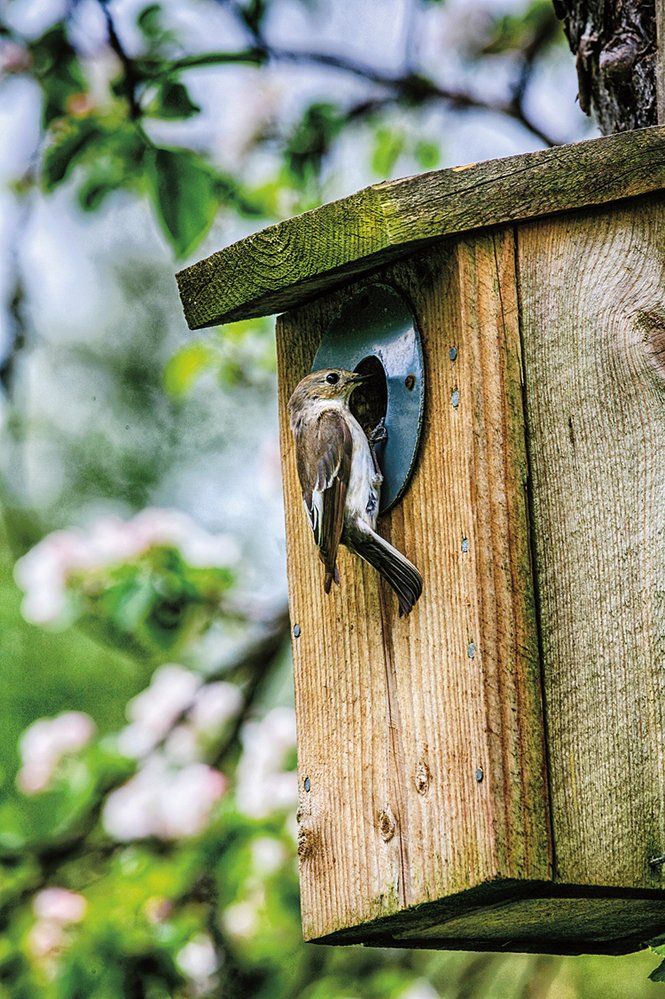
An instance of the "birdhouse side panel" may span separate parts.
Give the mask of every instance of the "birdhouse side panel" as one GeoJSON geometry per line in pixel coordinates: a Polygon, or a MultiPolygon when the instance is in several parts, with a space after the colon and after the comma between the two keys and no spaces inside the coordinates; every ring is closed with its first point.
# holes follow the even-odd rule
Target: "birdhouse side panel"
{"type": "MultiPolygon", "coordinates": [[[[468,889],[509,879],[546,881],[551,875],[546,779],[536,629],[530,568],[520,350],[512,232],[506,231],[448,241],[289,314],[278,320],[278,366],[290,605],[294,654],[299,767],[299,850],[304,934],[314,940],[355,926],[362,941],[364,924],[391,916],[418,925],[416,906],[452,897],[468,889]],[[323,571],[301,500],[286,404],[296,384],[309,370],[320,339],[349,297],[374,279],[392,285],[411,302],[421,330],[426,368],[426,407],[422,442],[414,476],[402,501],[379,523],[379,531],[417,565],[423,576],[423,594],[409,617],[398,618],[395,596],[371,568],[341,548],[339,561],[341,585],[323,593],[323,571]]],[[[430,924],[441,921],[434,908],[428,906],[430,924]]]]}
{"type": "Polygon", "coordinates": [[[649,861],[665,855],[665,198],[660,195],[520,226],[518,244],[536,564],[538,578],[554,838],[558,881],[583,885],[655,888],[663,886],[663,864],[649,861]]]}

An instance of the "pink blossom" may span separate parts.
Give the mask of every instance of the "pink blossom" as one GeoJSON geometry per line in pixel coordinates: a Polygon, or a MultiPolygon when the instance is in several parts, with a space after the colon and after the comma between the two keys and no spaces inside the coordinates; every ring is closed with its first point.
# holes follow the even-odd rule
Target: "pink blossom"
{"type": "Polygon", "coordinates": [[[63,713],[51,719],[45,718],[37,720],[24,731],[20,739],[19,746],[22,762],[17,778],[18,786],[27,794],[35,794],[48,788],[57,767],[64,757],[79,750],[89,743],[95,732],[94,722],[88,715],[81,712],[72,711],[63,713]]]}
{"type": "Polygon", "coordinates": [[[219,733],[227,722],[238,714],[242,706],[243,700],[242,694],[238,686],[227,682],[219,681],[202,686],[196,696],[193,707],[190,713],[190,720],[195,729],[205,735],[213,735],[219,733]]]}
{"type": "Polygon", "coordinates": [[[66,941],[65,934],[61,925],[50,921],[38,921],[30,929],[27,940],[29,949],[35,958],[41,960],[55,956],[63,947],[66,941]]]}
{"type": "Polygon", "coordinates": [[[223,774],[213,768],[202,763],[193,762],[179,769],[172,767],[164,755],[156,753],[150,756],[139,772],[124,785],[110,794],[106,802],[103,815],[104,826],[115,839],[126,841],[154,836],[166,839],[194,836],[206,828],[214,805],[226,791],[227,781],[223,774]]]}
{"type": "Polygon", "coordinates": [[[118,741],[119,749],[127,755],[141,757],[166,736],[178,718],[192,703],[202,680],[191,671],[177,664],[165,664],[154,673],[149,687],[130,701],[127,710],[130,725],[121,732],[118,741]]]}
{"type": "Polygon", "coordinates": [[[87,908],[86,899],[82,895],[60,887],[49,887],[39,892],[33,900],[33,911],[39,919],[63,925],[79,922],[84,918],[87,908]]]}
{"type": "Polygon", "coordinates": [[[297,803],[297,774],[286,769],[286,763],[295,746],[295,717],[291,708],[275,708],[260,721],[246,723],[242,733],[243,752],[238,769],[238,785],[236,793],[239,807],[253,818],[264,818],[276,809],[292,809],[297,803]]]}
{"type": "Polygon", "coordinates": [[[11,73],[20,73],[30,69],[32,62],[32,58],[30,53],[25,47],[10,41],[4,40],[0,42],[0,72],[8,74],[11,73]]]}
{"type": "Polygon", "coordinates": [[[102,516],[86,531],[76,529],[49,534],[15,564],[15,579],[25,594],[21,610],[26,620],[38,624],[65,624],[68,605],[67,583],[72,573],[109,568],[138,558],[155,546],[171,546],[180,550],[186,562],[193,566],[226,568],[237,564],[240,552],[235,541],[227,535],[211,535],[182,512],[168,509],[148,508],[126,522],[115,516],[102,516]]]}

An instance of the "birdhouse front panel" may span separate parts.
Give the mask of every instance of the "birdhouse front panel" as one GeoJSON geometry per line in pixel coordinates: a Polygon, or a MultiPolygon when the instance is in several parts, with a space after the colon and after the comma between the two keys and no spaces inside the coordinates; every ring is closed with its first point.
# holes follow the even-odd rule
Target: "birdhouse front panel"
{"type": "Polygon", "coordinates": [[[191,327],[288,310],[277,322],[280,412],[299,755],[298,844],[305,937],[326,942],[490,950],[621,953],[663,936],[665,925],[665,128],[658,127],[380,184],[252,236],[183,271],[178,280],[191,327]],[[413,587],[401,617],[394,592],[372,567],[341,546],[338,559],[339,582],[324,593],[325,570],[303,505],[287,405],[295,386],[321,362],[363,372],[367,428],[385,413],[387,510],[376,528],[422,574],[422,595],[413,587]],[[387,343],[404,309],[415,327],[402,357],[391,354],[382,394],[378,348],[362,358],[359,344],[387,343]]]}
{"type": "Polygon", "coordinates": [[[340,584],[324,594],[324,573],[302,503],[286,404],[296,384],[309,372],[321,339],[351,296],[377,279],[371,277],[290,313],[278,320],[278,353],[290,603],[293,638],[299,754],[299,850],[305,937],[315,939],[391,917],[396,931],[410,909],[430,903],[434,923],[449,900],[509,883],[550,880],[551,868],[538,649],[529,550],[520,348],[512,232],[459,239],[383,270],[379,278],[411,302],[422,334],[427,384],[424,430],[414,475],[401,502],[379,524],[380,533],[420,568],[424,595],[409,615],[400,618],[395,595],[375,571],[342,548],[338,559],[340,584]]]}

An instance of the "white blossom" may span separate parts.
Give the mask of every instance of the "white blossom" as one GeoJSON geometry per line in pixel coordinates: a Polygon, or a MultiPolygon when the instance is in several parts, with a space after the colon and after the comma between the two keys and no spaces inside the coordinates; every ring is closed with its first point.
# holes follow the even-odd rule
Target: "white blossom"
{"type": "Polygon", "coordinates": [[[293,808],[297,803],[297,778],[295,773],[285,769],[287,758],[295,746],[295,715],[291,708],[275,708],[260,721],[247,722],[242,731],[243,752],[238,769],[237,801],[240,809],[253,818],[265,818],[273,811],[293,808]]]}
{"type": "Polygon", "coordinates": [[[284,864],[288,855],[284,844],[274,837],[258,837],[252,841],[251,848],[254,869],[259,876],[264,877],[276,872],[284,864]]]}
{"type": "Polygon", "coordinates": [[[188,978],[200,984],[207,983],[219,966],[219,961],[211,938],[204,934],[198,934],[179,951],[176,957],[176,961],[180,969],[188,978]]]}
{"type": "Polygon", "coordinates": [[[256,901],[247,899],[233,904],[227,907],[223,915],[224,928],[231,936],[241,938],[252,938],[259,929],[259,910],[256,901]]]}

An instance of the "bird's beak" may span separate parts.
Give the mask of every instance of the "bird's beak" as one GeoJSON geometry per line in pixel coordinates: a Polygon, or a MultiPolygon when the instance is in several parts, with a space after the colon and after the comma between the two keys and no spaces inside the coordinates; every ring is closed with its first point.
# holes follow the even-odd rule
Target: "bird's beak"
{"type": "Polygon", "coordinates": [[[348,379],[354,384],[359,384],[370,380],[371,376],[367,375],[363,375],[354,371],[352,378],[348,379]]]}

